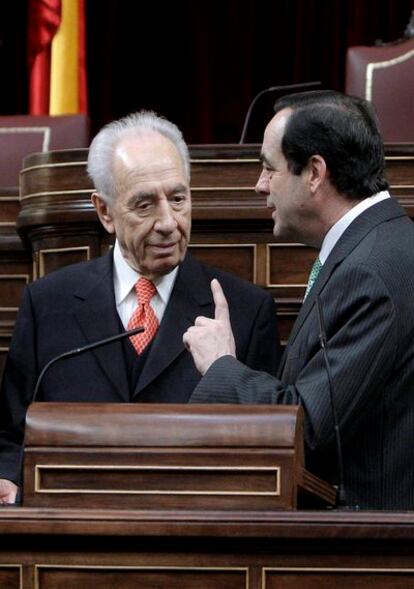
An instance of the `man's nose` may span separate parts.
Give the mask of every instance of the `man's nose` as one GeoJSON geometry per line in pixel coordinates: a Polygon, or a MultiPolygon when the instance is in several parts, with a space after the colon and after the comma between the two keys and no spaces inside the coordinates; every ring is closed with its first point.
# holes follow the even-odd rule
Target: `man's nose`
{"type": "Polygon", "coordinates": [[[160,204],[155,225],[155,229],[160,232],[165,233],[170,233],[175,230],[177,226],[177,222],[174,214],[168,201],[160,203],[160,204]]]}
{"type": "Polygon", "coordinates": [[[265,171],[263,170],[256,184],[255,188],[255,192],[260,195],[268,195],[270,191],[269,190],[269,180],[267,175],[265,171]]]}

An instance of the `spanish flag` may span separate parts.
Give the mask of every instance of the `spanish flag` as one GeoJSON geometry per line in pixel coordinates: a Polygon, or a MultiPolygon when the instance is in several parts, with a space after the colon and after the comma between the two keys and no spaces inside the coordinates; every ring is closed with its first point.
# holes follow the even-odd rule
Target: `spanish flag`
{"type": "Polygon", "coordinates": [[[84,0],[29,0],[29,28],[28,35],[30,86],[30,114],[43,114],[58,115],[82,113],[87,113],[85,14],[84,0]]]}

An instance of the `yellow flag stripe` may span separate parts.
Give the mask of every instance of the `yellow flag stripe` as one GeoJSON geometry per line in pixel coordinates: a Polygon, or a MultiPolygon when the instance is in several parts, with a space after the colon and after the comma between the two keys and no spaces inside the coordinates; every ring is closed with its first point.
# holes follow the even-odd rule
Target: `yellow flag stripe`
{"type": "Polygon", "coordinates": [[[51,65],[50,98],[49,113],[52,115],[75,114],[79,112],[79,74],[78,70],[79,66],[79,4],[78,0],[62,0],[62,21],[57,33],[53,38],[51,50],[51,65]]]}

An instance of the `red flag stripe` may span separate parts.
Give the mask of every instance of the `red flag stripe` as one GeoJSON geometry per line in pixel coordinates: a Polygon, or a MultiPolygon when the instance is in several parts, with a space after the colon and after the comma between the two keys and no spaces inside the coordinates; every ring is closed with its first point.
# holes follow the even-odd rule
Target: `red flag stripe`
{"type": "Polygon", "coordinates": [[[29,0],[28,9],[29,9],[28,32],[28,54],[29,76],[29,110],[30,114],[48,114],[49,110],[50,66],[50,44],[58,28],[61,21],[61,0],[29,0]]]}

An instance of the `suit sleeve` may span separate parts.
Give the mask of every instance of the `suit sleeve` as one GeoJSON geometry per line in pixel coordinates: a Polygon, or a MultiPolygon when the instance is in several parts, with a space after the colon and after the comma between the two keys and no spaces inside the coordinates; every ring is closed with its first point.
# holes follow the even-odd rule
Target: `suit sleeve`
{"type": "Polygon", "coordinates": [[[24,293],[22,303],[19,310],[7,360],[4,371],[0,397],[0,478],[6,478],[20,485],[22,449],[26,411],[32,397],[36,379],[37,369],[36,357],[35,324],[30,293],[28,287],[24,293]]]}
{"type": "MultiPolygon", "coordinates": [[[[336,408],[344,441],[367,415],[370,405],[376,403],[393,366],[398,347],[397,324],[392,296],[380,277],[368,267],[362,264],[345,272],[340,272],[336,279],[330,279],[329,286],[320,298],[325,320],[336,408]]],[[[193,393],[190,402],[269,404],[301,404],[305,411],[305,440],[309,449],[323,448],[333,439],[332,416],[326,367],[318,339],[318,319],[314,306],[293,343],[288,346],[286,362],[281,381],[265,373],[252,370],[231,357],[220,358],[211,366],[193,393]]]]}

